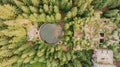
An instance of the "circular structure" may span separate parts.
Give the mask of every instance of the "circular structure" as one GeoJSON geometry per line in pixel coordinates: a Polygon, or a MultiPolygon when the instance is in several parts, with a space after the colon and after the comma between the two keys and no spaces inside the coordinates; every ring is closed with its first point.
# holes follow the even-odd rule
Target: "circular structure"
{"type": "Polygon", "coordinates": [[[54,44],[58,42],[59,42],[59,41],[62,36],[62,27],[61,29],[60,25],[52,24],[43,24],[40,28],[40,36],[42,40],[50,44],[54,44]]]}

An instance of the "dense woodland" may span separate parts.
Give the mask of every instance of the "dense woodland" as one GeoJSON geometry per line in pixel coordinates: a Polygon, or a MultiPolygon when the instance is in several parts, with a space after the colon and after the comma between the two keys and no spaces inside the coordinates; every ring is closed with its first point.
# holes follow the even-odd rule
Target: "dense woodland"
{"type": "Polygon", "coordinates": [[[92,67],[92,62],[91,60],[93,49],[97,48],[101,48],[112,49],[114,53],[114,60],[120,60],[120,45],[118,41],[116,40],[120,40],[120,0],[0,0],[0,67],[92,67]],[[27,29],[32,25],[31,22],[39,28],[42,24],[46,23],[57,24],[61,24],[64,32],[64,35],[61,40],[64,43],[59,43],[56,45],[50,45],[41,40],[33,39],[32,42],[28,42],[27,29]],[[105,38],[103,43],[101,44],[100,45],[99,41],[94,41],[99,37],[99,33],[101,33],[101,32],[105,34],[106,38],[105,38]],[[78,30],[82,33],[78,33],[80,34],[80,39],[77,39],[74,35],[76,31],[74,30],[78,30]],[[115,40],[116,42],[112,43],[111,42],[110,44],[111,40],[115,40]]]}

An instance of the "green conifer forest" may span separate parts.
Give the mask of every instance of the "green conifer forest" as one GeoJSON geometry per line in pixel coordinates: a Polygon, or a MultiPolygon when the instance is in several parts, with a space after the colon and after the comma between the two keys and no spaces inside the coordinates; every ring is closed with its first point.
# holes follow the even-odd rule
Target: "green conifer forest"
{"type": "Polygon", "coordinates": [[[93,64],[91,59],[92,59],[93,50],[97,48],[100,48],[109,49],[113,50],[114,56],[114,60],[120,60],[120,0],[0,0],[0,67],[92,67],[93,64]],[[45,23],[61,25],[62,29],[64,35],[61,38],[59,43],[55,44],[50,44],[45,42],[45,41],[34,38],[30,41],[27,40],[29,40],[29,36],[27,34],[30,26],[34,25],[38,28],[45,23]],[[104,41],[100,40],[100,38],[99,37],[101,33],[104,33],[104,41]]]}

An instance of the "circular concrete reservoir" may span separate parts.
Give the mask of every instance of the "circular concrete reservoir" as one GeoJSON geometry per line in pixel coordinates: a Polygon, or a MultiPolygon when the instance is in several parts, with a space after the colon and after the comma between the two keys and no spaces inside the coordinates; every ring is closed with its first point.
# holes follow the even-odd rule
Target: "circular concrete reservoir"
{"type": "Polygon", "coordinates": [[[49,24],[45,24],[41,25],[40,30],[40,36],[42,40],[49,44],[55,44],[60,41],[60,39],[62,36],[62,30],[61,26],[56,24],[52,24],[48,23],[49,24]]]}

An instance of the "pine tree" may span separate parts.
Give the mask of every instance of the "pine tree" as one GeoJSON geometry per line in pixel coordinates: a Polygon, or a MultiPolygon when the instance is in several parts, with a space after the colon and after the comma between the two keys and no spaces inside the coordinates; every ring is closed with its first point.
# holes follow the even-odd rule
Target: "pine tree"
{"type": "Polygon", "coordinates": [[[16,7],[9,4],[8,4],[1,6],[0,4],[0,11],[1,9],[0,14],[0,18],[4,20],[14,19],[18,16],[16,15],[17,13],[16,7]]]}
{"type": "Polygon", "coordinates": [[[120,8],[120,0],[111,0],[109,4],[109,8],[120,8]]]}
{"type": "Polygon", "coordinates": [[[22,2],[26,5],[30,5],[31,4],[30,0],[22,0],[22,2]]]}
{"type": "Polygon", "coordinates": [[[59,12],[59,7],[55,6],[54,7],[54,12],[57,13],[59,12]]]}
{"type": "Polygon", "coordinates": [[[25,13],[30,14],[30,9],[29,8],[25,6],[21,6],[22,11],[25,13]]]}
{"type": "Polygon", "coordinates": [[[55,18],[56,22],[60,21],[61,19],[61,14],[60,13],[56,13],[55,18]]]}
{"type": "Polygon", "coordinates": [[[46,4],[44,4],[43,8],[45,12],[49,12],[49,6],[46,4]]]}
{"type": "Polygon", "coordinates": [[[10,58],[5,58],[1,61],[3,62],[0,62],[1,67],[6,67],[10,66],[17,61],[17,56],[13,56],[10,58]]]}
{"type": "Polygon", "coordinates": [[[35,7],[39,7],[40,3],[40,0],[31,0],[32,3],[35,7]]]}
{"type": "Polygon", "coordinates": [[[36,7],[30,6],[29,7],[32,13],[37,13],[38,11],[38,9],[36,7]]]}
{"type": "Polygon", "coordinates": [[[46,14],[43,13],[39,15],[39,19],[40,17],[39,22],[46,22],[46,14]]]}
{"type": "Polygon", "coordinates": [[[22,2],[17,0],[13,0],[14,2],[17,6],[17,7],[21,8],[19,7],[26,5],[22,2]]]}

